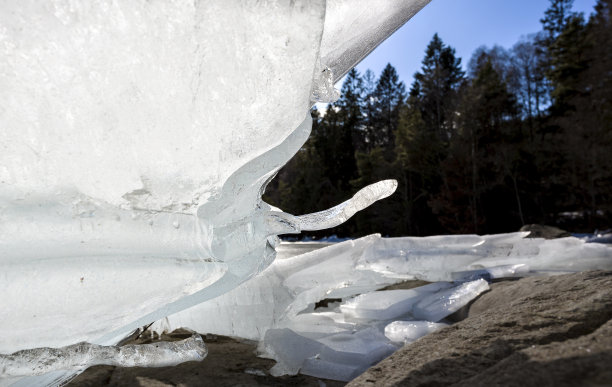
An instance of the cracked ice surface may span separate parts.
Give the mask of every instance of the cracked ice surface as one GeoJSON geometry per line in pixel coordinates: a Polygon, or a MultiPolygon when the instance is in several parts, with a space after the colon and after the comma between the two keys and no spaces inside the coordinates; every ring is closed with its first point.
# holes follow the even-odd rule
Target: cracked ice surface
{"type": "MultiPolygon", "coordinates": [[[[317,214],[293,217],[260,201],[265,185],[307,140],[311,124],[308,110],[314,100],[332,100],[337,96],[332,83],[425,5],[427,0],[381,1],[373,8],[367,1],[311,0],[164,2],[102,0],[83,3],[55,0],[44,3],[26,0],[0,5],[0,196],[0,296],[3,302],[0,311],[0,354],[42,347],[62,348],[83,341],[102,346],[114,345],[133,329],[227,292],[268,266],[275,257],[276,234],[335,226],[366,206],[392,193],[396,183],[387,181],[363,189],[354,199],[317,214]]],[[[58,371],[41,378],[21,380],[22,384],[58,383],[69,375],[58,371]]]]}

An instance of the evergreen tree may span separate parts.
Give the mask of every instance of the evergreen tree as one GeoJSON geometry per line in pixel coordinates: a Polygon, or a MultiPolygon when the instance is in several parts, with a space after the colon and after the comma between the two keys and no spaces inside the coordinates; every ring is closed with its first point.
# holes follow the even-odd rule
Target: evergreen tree
{"type": "Polygon", "coordinates": [[[376,115],[375,110],[375,103],[374,92],[377,80],[373,72],[369,68],[364,74],[362,80],[362,87],[361,91],[362,103],[362,117],[363,117],[361,130],[362,136],[361,140],[358,144],[357,150],[361,152],[367,152],[374,147],[373,142],[375,135],[375,125],[374,123],[376,115]]]}
{"type": "MultiPolygon", "coordinates": [[[[401,203],[395,194],[390,197],[374,204],[356,215],[355,220],[358,235],[364,235],[374,233],[381,233],[384,235],[401,235],[397,227],[400,218],[404,216],[401,209],[401,203]]],[[[356,156],[359,173],[359,176],[353,183],[356,188],[362,188],[367,185],[383,180],[393,178],[397,178],[397,172],[393,167],[392,162],[388,162],[387,151],[381,147],[375,147],[369,153],[358,152],[356,156]]]]}
{"type": "Polygon", "coordinates": [[[350,194],[351,188],[350,181],[357,177],[357,167],[355,157],[355,147],[362,139],[361,87],[362,81],[357,71],[353,68],[348,74],[341,90],[341,97],[335,102],[328,106],[325,114],[321,119],[316,129],[312,133],[312,139],[315,150],[323,164],[323,174],[329,182],[331,192],[338,194],[330,194],[331,199],[344,200],[344,196],[350,194]]]}
{"type": "Polygon", "coordinates": [[[554,115],[562,115],[572,108],[569,100],[575,96],[579,91],[578,79],[581,73],[587,68],[589,64],[585,54],[588,43],[586,33],[586,26],[582,15],[577,15],[569,19],[564,30],[561,33],[549,47],[550,66],[547,75],[551,85],[551,97],[552,101],[551,112],[554,115]]]}
{"type": "MultiPolygon", "coordinates": [[[[448,159],[443,162],[444,183],[441,192],[431,203],[446,228],[454,232],[480,232],[484,229],[495,230],[495,220],[500,218],[507,222],[509,217],[499,214],[500,199],[511,197],[506,188],[505,178],[512,169],[509,151],[503,147],[512,138],[511,121],[515,112],[515,101],[507,86],[492,64],[492,60],[479,60],[479,65],[474,77],[465,87],[459,107],[458,133],[451,143],[448,159]]],[[[515,195],[518,200],[516,207],[522,214],[520,196],[515,195]]],[[[511,175],[516,178],[516,174],[511,175]]]]}
{"type": "Polygon", "coordinates": [[[397,127],[400,109],[404,102],[406,97],[405,88],[404,83],[400,81],[395,69],[391,64],[387,64],[380,76],[374,90],[370,95],[372,101],[373,109],[371,113],[370,128],[368,128],[368,134],[367,138],[368,148],[381,147],[387,150],[392,150],[393,146],[393,134],[397,127]]]}
{"type": "Polygon", "coordinates": [[[452,133],[454,108],[456,101],[456,93],[463,80],[464,74],[461,68],[461,59],[455,56],[455,50],[444,44],[436,33],[427,47],[425,57],[422,62],[421,72],[417,72],[414,76],[415,79],[410,90],[411,102],[417,104],[427,127],[435,131],[443,143],[447,143],[452,133]]]}
{"type": "Polygon", "coordinates": [[[549,8],[545,12],[545,17],[540,20],[546,33],[545,39],[549,45],[556,40],[559,35],[566,29],[570,21],[575,15],[572,11],[573,0],[550,0],[549,8]]]}
{"type": "Polygon", "coordinates": [[[350,187],[349,181],[357,177],[357,169],[355,157],[355,149],[363,149],[365,141],[364,120],[362,109],[363,101],[363,81],[357,70],[353,68],[348,73],[341,89],[341,95],[339,99],[335,104],[339,111],[342,123],[342,136],[338,154],[340,167],[343,169],[342,188],[348,191],[350,187]]]}
{"type": "Polygon", "coordinates": [[[356,236],[377,232],[387,235],[429,235],[443,232],[490,233],[515,230],[525,223],[550,223],[578,231],[610,226],[612,219],[612,139],[612,0],[597,0],[595,12],[586,23],[582,15],[571,12],[571,0],[550,0],[550,6],[542,20],[543,31],[519,42],[509,52],[500,47],[479,48],[471,59],[466,77],[454,52],[436,34],[428,45],[421,70],[416,74],[408,98],[394,68],[389,64],[378,79],[368,69],[361,78],[356,70],[349,72],[338,101],[330,105],[323,116],[313,109],[313,128],[311,138],[268,187],[265,199],[295,214],[317,211],[335,205],[363,186],[383,179],[394,178],[399,182],[396,194],[372,206],[338,229],[322,233],[356,236]],[[584,213],[584,223],[561,223],[564,213],[584,213]]]}

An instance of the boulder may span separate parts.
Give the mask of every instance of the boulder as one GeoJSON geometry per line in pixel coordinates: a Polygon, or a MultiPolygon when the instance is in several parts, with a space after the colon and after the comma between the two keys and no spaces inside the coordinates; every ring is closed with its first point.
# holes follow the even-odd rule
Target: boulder
{"type": "Polygon", "coordinates": [[[532,386],[593,385],[612,385],[612,283],[612,272],[596,271],[555,276],[523,278],[517,281],[508,281],[491,284],[491,291],[484,294],[471,305],[467,318],[404,347],[351,382],[349,386],[390,386],[394,385],[429,386],[463,385],[470,386],[511,385],[532,386]]]}

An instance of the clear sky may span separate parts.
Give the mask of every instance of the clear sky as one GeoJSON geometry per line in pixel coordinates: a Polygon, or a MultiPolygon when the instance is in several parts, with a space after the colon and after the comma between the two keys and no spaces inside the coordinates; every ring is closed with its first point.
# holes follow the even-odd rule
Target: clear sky
{"type": "MultiPolygon", "coordinates": [[[[540,21],[549,5],[549,0],[432,0],[429,4],[377,48],[356,67],[361,74],[369,67],[378,77],[387,63],[392,63],[409,90],[414,73],[420,69],[426,47],[436,31],[444,43],[454,48],[458,56],[462,58],[464,69],[472,54],[478,46],[485,45],[491,47],[496,44],[510,49],[521,37],[542,30],[540,21]]],[[[573,11],[584,12],[587,17],[593,10],[596,0],[574,0],[573,11]]]]}

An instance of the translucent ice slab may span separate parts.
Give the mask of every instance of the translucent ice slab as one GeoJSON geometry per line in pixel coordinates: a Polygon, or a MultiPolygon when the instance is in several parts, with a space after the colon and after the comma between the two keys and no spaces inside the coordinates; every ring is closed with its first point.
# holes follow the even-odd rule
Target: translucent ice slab
{"type": "Polygon", "coordinates": [[[467,282],[455,287],[426,296],[413,307],[412,313],[416,319],[437,322],[457,311],[479,295],[489,289],[488,283],[483,278],[478,280],[467,282]]]}
{"type": "Polygon", "coordinates": [[[451,288],[453,284],[446,282],[438,282],[412,289],[381,291],[366,293],[349,300],[340,306],[340,310],[348,317],[361,321],[389,320],[398,318],[412,312],[413,306],[423,298],[432,294],[451,288]]]}
{"type": "MultiPolygon", "coordinates": [[[[227,292],[271,264],[275,256],[276,234],[329,227],[340,223],[359,210],[394,191],[393,181],[364,188],[354,199],[317,214],[293,216],[274,209],[260,200],[266,184],[307,140],[311,124],[308,110],[314,101],[334,98],[333,82],[428,2],[423,0],[379,1],[376,7],[346,0],[309,0],[165,2],[103,0],[87,2],[25,0],[0,4],[0,263],[1,267],[0,354],[38,347],[64,347],[82,341],[102,345],[113,345],[135,328],[227,292]]],[[[23,384],[59,382],[66,377],[58,371],[47,378],[24,380],[23,384]]]]}

